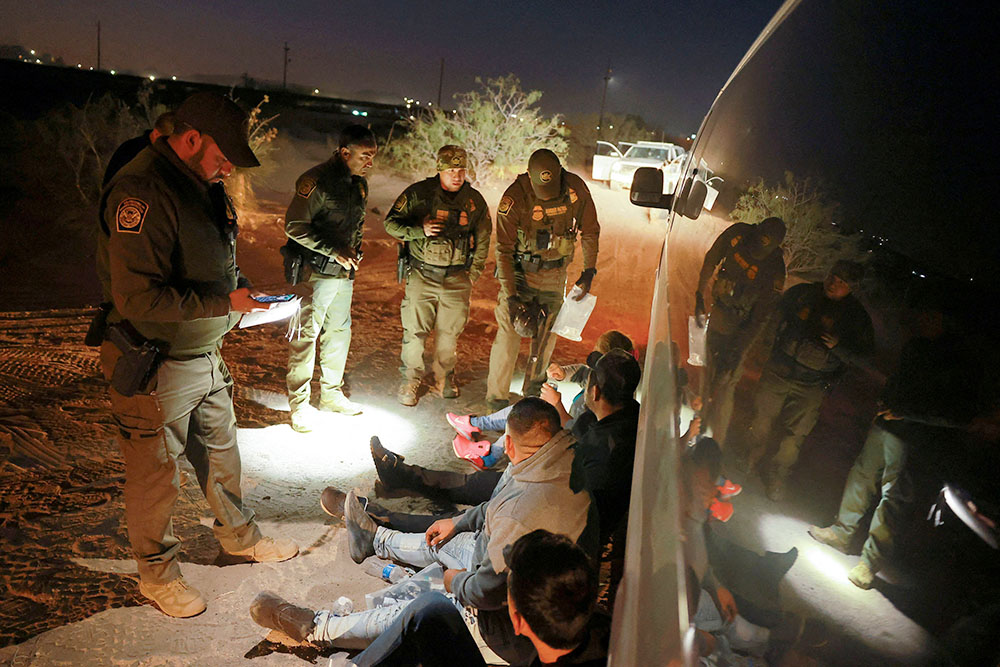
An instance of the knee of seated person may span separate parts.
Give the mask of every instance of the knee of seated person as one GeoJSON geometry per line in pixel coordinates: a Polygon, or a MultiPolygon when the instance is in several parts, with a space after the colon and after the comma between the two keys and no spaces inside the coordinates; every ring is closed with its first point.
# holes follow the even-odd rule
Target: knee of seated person
{"type": "Polygon", "coordinates": [[[429,592],[420,596],[405,608],[404,614],[406,622],[419,624],[438,619],[444,614],[457,610],[452,602],[444,595],[438,592],[429,592]]]}

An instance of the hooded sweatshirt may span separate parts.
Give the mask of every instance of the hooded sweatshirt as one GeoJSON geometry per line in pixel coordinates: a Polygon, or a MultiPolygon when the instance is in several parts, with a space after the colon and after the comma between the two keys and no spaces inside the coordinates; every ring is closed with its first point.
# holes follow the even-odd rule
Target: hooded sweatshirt
{"type": "Polygon", "coordinates": [[[574,493],[570,480],[575,452],[573,447],[575,440],[569,431],[561,430],[526,460],[508,466],[498,483],[490,500],[468,510],[454,521],[456,532],[477,531],[472,570],[460,573],[452,580],[452,590],[461,604],[483,610],[502,609],[506,601],[507,567],[504,556],[504,549],[529,532],[539,529],[565,535],[578,542],[587,526],[591,503],[590,494],[582,489],[574,493]]]}

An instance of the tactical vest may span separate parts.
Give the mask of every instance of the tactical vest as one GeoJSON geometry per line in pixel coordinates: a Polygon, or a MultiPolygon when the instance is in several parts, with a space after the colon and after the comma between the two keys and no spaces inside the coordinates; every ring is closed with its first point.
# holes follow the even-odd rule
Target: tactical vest
{"type": "Polygon", "coordinates": [[[846,309],[842,307],[823,309],[824,297],[820,296],[809,299],[802,299],[797,302],[795,312],[789,316],[795,319],[790,322],[783,322],[777,334],[774,350],[808,370],[823,373],[831,373],[840,368],[842,362],[821,342],[821,334],[826,333],[837,333],[837,324],[846,314],[846,309]]]}
{"type": "Polygon", "coordinates": [[[761,262],[751,256],[749,243],[744,242],[744,235],[737,235],[731,241],[731,246],[722,263],[712,288],[712,295],[715,302],[743,314],[749,313],[760,294],[761,289],[757,282],[761,272],[761,262]]]}
{"type": "Polygon", "coordinates": [[[337,247],[349,247],[357,251],[361,246],[367,196],[367,187],[364,177],[350,176],[350,184],[345,186],[341,181],[342,177],[328,169],[320,177],[316,187],[327,193],[340,191],[344,195],[339,197],[326,197],[322,210],[313,218],[312,223],[318,237],[337,247]]]}
{"type": "Polygon", "coordinates": [[[411,242],[411,251],[415,258],[429,265],[439,267],[470,266],[473,257],[475,245],[472,221],[473,215],[477,210],[471,187],[466,182],[450,201],[445,200],[445,192],[440,186],[440,179],[436,176],[426,180],[433,181],[433,196],[429,202],[427,214],[432,218],[444,221],[445,228],[440,235],[411,242]]]}
{"type": "Polygon", "coordinates": [[[530,211],[526,211],[526,222],[521,225],[517,231],[518,239],[518,250],[528,255],[537,255],[546,260],[573,257],[578,231],[578,222],[576,216],[577,203],[579,198],[574,188],[568,186],[566,192],[557,200],[538,202],[529,186],[525,205],[532,207],[530,211]]]}

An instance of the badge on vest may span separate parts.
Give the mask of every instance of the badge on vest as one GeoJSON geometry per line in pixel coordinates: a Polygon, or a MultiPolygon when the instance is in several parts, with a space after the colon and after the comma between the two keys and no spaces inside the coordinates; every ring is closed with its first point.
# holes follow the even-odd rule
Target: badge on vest
{"type": "Polygon", "coordinates": [[[118,232],[140,234],[145,215],[149,208],[148,204],[141,200],[136,198],[126,198],[120,202],[116,214],[116,226],[118,232]]]}
{"type": "Polygon", "coordinates": [[[514,203],[513,199],[509,196],[504,196],[501,200],[498,207],[498,214],[506,216],[510,211],[514,203]]]}
{"type": "Polygon", "coordinates": [[[311,178],[304,178],[299,183],[297,187],[296,194],[304,198],[308,198],[316,187],[317,183],[315,179],[311,178]]]}

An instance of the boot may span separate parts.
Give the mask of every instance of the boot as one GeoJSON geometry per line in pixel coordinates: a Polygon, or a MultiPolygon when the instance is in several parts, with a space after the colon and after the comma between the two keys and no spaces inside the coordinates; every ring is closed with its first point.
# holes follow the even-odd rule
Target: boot
{"type": "Polygon", "coordinates": [[[339,413],[352,416],[362,413],[363,406],[355,402],[349,400],[340,390],[336,390],[323,397],[319,406],[320,411],[339,413]]]}
{"type": "Polygon", "coordinates": [[[294,431],[298,433],[309,433],[316,429],[318,424],[318,410],[307,404],[292,408],[291,413],[291,426],[294,431]]]}
{"type": "Polygon", "coordinates": [[[257,624],[263,627],[280,631],[297,641],[303,642],[314,629],[315,611],[291,604],[271,592],[262,592],[252,601],[250,609],[250,615],[257,624]]]}
{"type": "Polygon", "coordinates": [[[854,585],[864,590],[868,590],[872,588],[874,584],[875,577],[877,570],[872,568],[862,559],[856,566],[849,571],[848,578],[854,585]]]}
{"type": "Polygon", "coordinates": [[[436,385],[436,389],[442,398],[447,399],[453,399],[459,397],[460,393],[458,386],[455,383],[453,373],[449,373],[442,379],[437,380],[436,385]]]}
{"type": "Polygon", "coordinates": [[[164,584],[156,584],[140,582],[139,589],[141,594],[155,603],[164,614],[177,618],[186,618],[195,616],[205,611],[206,605],[200,592],[187,584],[182,576],[164,584]]]}
{"type": "Polygon", "coordinates": [[[847,553],[848,546],[847,542],[841,539],[834,531],[831,527],[820,527],[813,525],[806,531],[814,540],[831,547],[843,553],[847,553]]]}
{"type": "Polygon", "coordinates": [[[420,386],[420,382],[416,380],[404,380],[400,385],[397,394],[397,399],[400,404],[406,406],[411,407],[416,405],[418,401],[417,394],[420,386]]]}
{"type": "Polygon", "coordinates": [[[276,539],[269,537],[263,537],[252,546],[238,551],[226,552],[232,555],[246,557],[255,562],[281,562],[295,557],[299,551],[297,543],[289,539],[276,539]]]}

